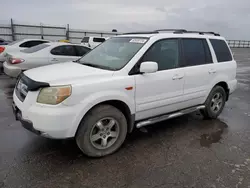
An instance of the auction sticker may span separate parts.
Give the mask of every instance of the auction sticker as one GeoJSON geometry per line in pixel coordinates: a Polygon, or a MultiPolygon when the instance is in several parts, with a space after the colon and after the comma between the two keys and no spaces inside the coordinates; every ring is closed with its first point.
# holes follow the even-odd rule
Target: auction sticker
{"type": "Polygon", "coordinates": [[[146,39],[131,39],[130,42],[133,43],[138,43],[143,44],[148,40],[146,39]]]}

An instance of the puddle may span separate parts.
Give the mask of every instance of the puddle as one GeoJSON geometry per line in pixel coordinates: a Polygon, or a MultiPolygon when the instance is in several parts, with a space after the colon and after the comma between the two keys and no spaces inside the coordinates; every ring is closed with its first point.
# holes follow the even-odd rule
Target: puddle
{"type": "Polygon", "coordinates": [[[200,145],[203,147],[209,147],[214,143],[218,143],[222,139],[222,135],[225,130],[226,128],[227,130],[228,125],[226,123],[219,121],[217,122],[216,123],[214,129],[211,133],[208,133],[201,135],[200,140],[200,145]]]}

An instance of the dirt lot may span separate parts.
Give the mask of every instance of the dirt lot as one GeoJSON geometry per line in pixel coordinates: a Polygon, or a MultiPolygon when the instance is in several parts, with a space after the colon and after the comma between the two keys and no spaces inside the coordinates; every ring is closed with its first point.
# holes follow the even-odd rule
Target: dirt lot
{"type": "Polygon", "coordinates": [[[124,145],[116,154],[100,159],[93,159],[83,156],[73,140],[51,140],[37,136],[23,129],[19,122],[15,121],[11,108],[12,94],[15,81],[2,74],[0,78],[0,187],[8,187],[12,188],[21,187],[43,188],[48,187],[54,188],[58,187],[105,188],[115,188],[119,187],[126,188],[175,188],[192,187],[203,188],[240,187],[245,188],[250,187],[250,49],[235,49],[234,52],[238,65],[237,75],[239,83],[236,91],[231,97],[218,120],[203,120],[199,114],[195,113],[147,127],[148,132],[144,133],[136,130],[128,137],[124,145]]]}

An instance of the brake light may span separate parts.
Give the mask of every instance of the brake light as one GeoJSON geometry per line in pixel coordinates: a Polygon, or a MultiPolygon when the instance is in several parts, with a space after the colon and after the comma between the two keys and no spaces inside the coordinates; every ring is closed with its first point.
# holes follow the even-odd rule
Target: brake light
{"type": "Polygon", "coordinates": [[[5,49],[5,47],[0,46],[0,53],[2,53],[5,49]]]}
{"type": "Polygon", "coordinates": [[[11,64],[18,64],[24,62],[24,60],[23,59],[15,58],[11,58],[10,61],[11,64]]]}

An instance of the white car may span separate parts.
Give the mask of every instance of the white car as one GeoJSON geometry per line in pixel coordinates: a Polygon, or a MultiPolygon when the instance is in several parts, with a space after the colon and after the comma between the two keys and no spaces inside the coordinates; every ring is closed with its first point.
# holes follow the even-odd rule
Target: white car
{"type": "Polygon", "coordinates": [[[25,49],[41,44],[45,43],[49,43],[51,41],[40,39],[21,39],[10,43],[7,45],[1,46],[0,44],[0,63],[4,63],[2,62],[6,61],[6,54],[9,53],[14,53],[19,52],[24,49],[25,49]]]}
{"type": "Polygon", "coordinates": [[[91,37],[84,37],[81,42],[81,44],[85,45],[86,46],[91,48],[92,49],[104,42],[108,39],[110,38],[108,37],[93,37],[89,36],[91,37]]]}
{"type": "Polygon", "coordinates": [[[3,65],[4,73],[11,77],[17,77],[21,72],[29,69],[47,65],[64,62],[77,60],[91,50],[90,48],[80,45],[67,43],[57,42],[50,42],[52,43],[47,43],[36,46],[26,49],[19,51],[21,52],[11,53],[7,53],[6,55],[7,59],[4,63],[3,65]]]}
{"type": "Polygon", "coordinates": [[[82,152],[89,156],[99,157],[113,153],[120,147],[128,134],[135,128],[140,128],[161,121],[199,110],[207,118],[217,118],[221,113],[230,94],[235,91],[237,83],[236,76],[236,63],[224,38],[215,33],[209,32],[194,32],[183,30],[169,32],[158,31],[141,33],[126,34],[112,38],[97,47],[84,56],[76,63],[66,63],[42,67],[26,71],[20,77],[13,95],[13,106],[15,114],[25,128],[41,136],[52,138],[63,139],[75,137],[77,143],[82,152]]]}

